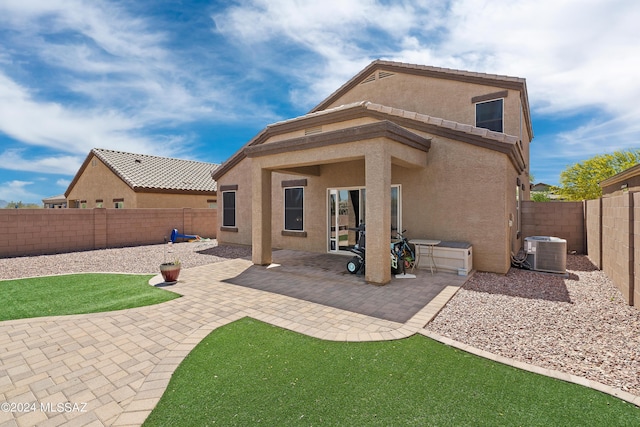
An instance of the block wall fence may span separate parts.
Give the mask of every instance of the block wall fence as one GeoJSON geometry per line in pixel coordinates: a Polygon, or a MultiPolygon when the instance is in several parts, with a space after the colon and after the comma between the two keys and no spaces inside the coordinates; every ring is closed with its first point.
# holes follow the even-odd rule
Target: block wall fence
{"type": "Polygon", "coordinates": [[[521,229],[523,237],[538,236],[554,236],[567,240],[567,251],[570,253],[574,251],[579,254],[587,254],[586,231],[584,217],[584,203],[580,201],[578,202],[539,202],[525,201],[521,203],[521,217],[522,225],[521,229]]]}
{"type": "Polygon", "coordinates": [[[171,229],[177,228],[181,234],[194,235],[210,238],[216,238],[217,222],[217,214],[216,209],[179,208],[175,209],[114,209],[96,208],[87,209],[0,209],[0,257],[8,257],[59,253],[108,248],[165,243],[164,239],[170,237],[171,229]]]}
{"type": "Polygon", "coordinates": [[[522,202],[522,229],[523,237],[537,235],[554,236],[567,239],[567,251],[586,254],[592,263],[604,272],[619,290],[628,304],[640,308],[640,193],[627,192],[617,196],[579,202],[522,202]]]}
{"type": "MultiPolygon", "coordinates": [[[[0,209],[0,257],[8,257],[60,253],[87,250],[163,243],[165,238],[169,238],[172,229],[177,228],[182,234],[197,235],[210,238],[216,238],[217,222],[217,209],[182,208],[178,209],[0,209]]],[[[594,265],[606,273],[630,305],[640,306],[640,193],[629,192],[616,196],[581,202],[534,202],[526,201],[521,203],[521,230],[523,238],[538,235],[559,237],[567,240],[567,251],[587,255],[594,265]]]]}

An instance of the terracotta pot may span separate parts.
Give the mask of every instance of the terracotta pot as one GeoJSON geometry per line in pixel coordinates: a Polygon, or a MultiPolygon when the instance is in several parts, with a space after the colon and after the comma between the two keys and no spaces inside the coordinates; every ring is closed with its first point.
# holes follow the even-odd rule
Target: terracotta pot
{"type": "Polygon", "coordinates": [[[167,283],[175,283],[178,281],[178,277],[180,272],[181,266],[180,264],[168,263],[164,263],[160,265],[160,270],[164,280],[167,283]]]}

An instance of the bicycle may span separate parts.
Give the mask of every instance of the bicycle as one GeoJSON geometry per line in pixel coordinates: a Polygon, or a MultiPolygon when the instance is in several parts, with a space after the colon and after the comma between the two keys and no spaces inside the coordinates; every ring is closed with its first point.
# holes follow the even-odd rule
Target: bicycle
{"type": "Polygon", "coordinates": [[[406,274],[406,269],[409,268],[413,269],[415,266],[416,258],[414,250],[411,247],[408,240],[403,233],[407,232],[403,229],[402,233],[396,232],[397,241],[391,243],[391,265],[393,274],[406,274]]]}

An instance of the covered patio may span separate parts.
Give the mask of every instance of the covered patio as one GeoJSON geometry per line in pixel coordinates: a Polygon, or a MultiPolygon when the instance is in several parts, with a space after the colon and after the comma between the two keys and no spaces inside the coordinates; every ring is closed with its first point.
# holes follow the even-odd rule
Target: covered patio
{"type": "Polygon", "coordinates": [[[399,279],[392,276],[390,283],[384,286],[376,286],[366,283],[364,276],[347,273],[346,266],[349,257],[336,254],[321,254],[301,251],[285,250],[274,250],[273,255],[273,263],[268,266],[253,265],[236,276],[225,280],[227,283],[274,293],[399,323],[405,323],[434,299],[449,286],[460,287],[471,277],[442,272],[432,274],[429,270],[416,269],[414,273],[416,278],[399,279]]]}
{"type": "MultiPolygon", "coordinates": [[[[365,276],[367,282],[384,285],[390,282],[391,278],[388,266],[391,223],[391,207],[392,165],[409,170],[425,169],[431,140],[386,120],[376,122],[299,138],[292,138],[248,147],[243,151],[251,161],[251,180],[252,262],[257,265],[268,265],[272,263],[273,204],[273,187],[272,176],[275,172],[313,177],[323,180],[321,200],[317,195],[312,203],[317,203],[324,198],[324,191],[336,185],[331,174],[323,171],[323,167],[330,165],[343,165],[350,161],[358,162],[367,195],[365,203],[367,231],[366,271],[365,276]]],[[[326,224],[325,213],[317,209],[311,219],[315,223],[307,228],[319,228],[326,224]]],[[[308,234],[306,230],[301,233],[289,233],[313,240],[308,234]]],[[[316,240],[313,244],[326,247],[322,240],[316,240]]]]}

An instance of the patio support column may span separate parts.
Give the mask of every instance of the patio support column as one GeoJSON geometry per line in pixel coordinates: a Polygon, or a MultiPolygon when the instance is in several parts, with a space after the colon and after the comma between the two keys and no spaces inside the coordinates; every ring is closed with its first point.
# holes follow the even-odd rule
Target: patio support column
{"type": "Polygon", "coordinates": [[[391,281],[390,260],[391,199],[391,157],[383,140],[371,145],[365,156],[366,212],[366,259],[365,280],[370,283],[381,284],[386,284],[391,281]]]}
{"type": "Polygon", "coordinates": [[[271,171],[262,168],[258,162],[254,160],[252,167],[252,263],[258,265],[269,265],[272,261],[272,240],[271,217],[272,213],[271,200],[271,171]]]}

